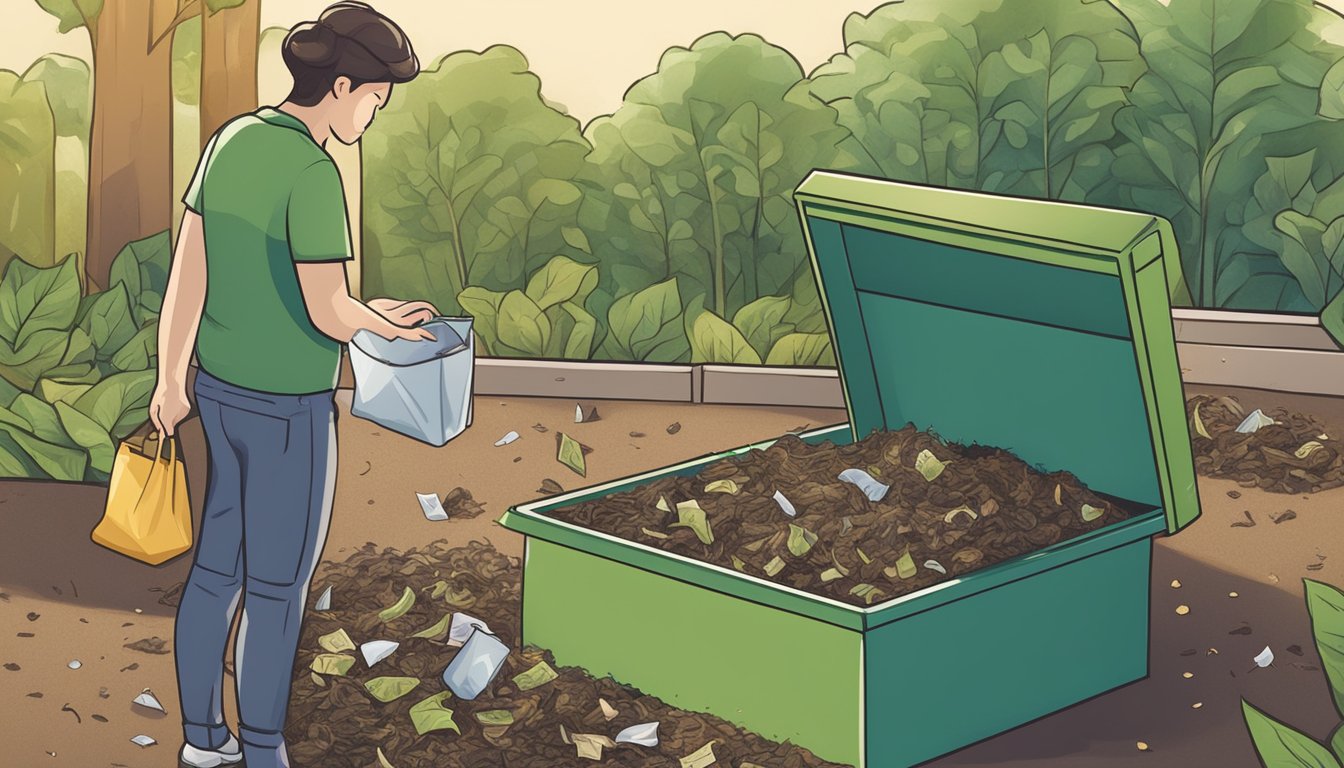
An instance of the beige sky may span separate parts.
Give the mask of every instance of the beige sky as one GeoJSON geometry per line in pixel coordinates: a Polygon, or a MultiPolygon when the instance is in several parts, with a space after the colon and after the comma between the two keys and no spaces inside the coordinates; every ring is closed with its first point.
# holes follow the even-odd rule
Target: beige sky
{"type": "MultiPolygon", "coordinates": [[[[405,27],[423,62],[457,50],[482,50],[498,42],[514,45],[526,55],[548,98],[566,105],[581,122],[616,109],[626,89],[638,78],[655,71],[661,52],[673,45],[688,46],[700,35],[721,29],[732,34],[754,32],[792,52],[807,72],[841,50],[843,20],[853,11],[871,12],[882,0],[677,0],[668,3],[637,0],[371,0],[375,6],[405,27]]],[[[22,70],[47,51],[89,57],[87,34],[80,30],[58,35],[56,19],[40,9],[35,0],[4,0],[6,22],[0,26],[0,68],[22,70]]],[[[262,26],[286,26],[313,18],[330,3],[326,0],[262,0],[262,26]]]]}

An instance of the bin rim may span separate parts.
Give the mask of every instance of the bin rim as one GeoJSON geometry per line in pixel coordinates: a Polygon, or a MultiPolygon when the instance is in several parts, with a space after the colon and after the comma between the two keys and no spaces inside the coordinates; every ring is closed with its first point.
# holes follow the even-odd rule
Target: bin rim
{"type": "MultiPolygon", "coordinates": [[[[350,348],[384,366],[396,368],[409,368],[442,359],[450,355],[442,354],[409,363],[401,363],[384,360],[381,356],[364,347],[360,342],[368,337],[361,333],[377,336],[366,329],[360,329],[351,339],[349,343],[350,348]]],[[[436,316],[414,327],[424,327],[435,324],[442,324],[457,332],[452,326],[451,321],[474,323],[474,316],[436,316]]],[[[462,338],[463,346],[460,351],[470,350],[475,346],[471,337],[475,332],[470,331],[462,338]]]]}
{"type": "MultiPolygon", "coordinates": [[[[1162,508],[1154,508],[1129,519],[981,569],[962,577],[952,579],[864,608],[690,557],[547,516],[547,512],[590,499],[597,498],[677,472],[774,444],[775,438],[714,454],[708,454],[665,467],[510,506],[497,522],[509,530],[700,587],[855,631],[861,632],[1026,578],[1166,531],[1166,519],[1162,508]]],[[[799,433],[799,438],[849,433],[851,425],[847,422],[799,433]]]]}

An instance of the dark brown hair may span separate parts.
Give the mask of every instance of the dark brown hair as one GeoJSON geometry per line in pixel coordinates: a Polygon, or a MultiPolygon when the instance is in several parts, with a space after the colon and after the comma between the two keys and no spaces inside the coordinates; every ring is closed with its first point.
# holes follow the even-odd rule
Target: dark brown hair
{"type": "Polygon", "coordinates": [[[406,35],[395,23],[363,2],[345,0],[327,7],[316,21],[300,23],[290,30],[282,47],[283,60],[294,78],[294,85],[287,100],[302,106],[313,106],[322,100],[341,76],[349,78],[353,89],[370,82],[404,83],[413,79],[419,71],[419,62],[406,35]]]}

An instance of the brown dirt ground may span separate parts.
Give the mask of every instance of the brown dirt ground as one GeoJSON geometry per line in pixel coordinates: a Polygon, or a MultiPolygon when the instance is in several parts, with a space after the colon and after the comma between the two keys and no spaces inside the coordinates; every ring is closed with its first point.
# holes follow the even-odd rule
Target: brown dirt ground
{"type": "MultiPolygon", "coordinates": [[[[1240,718],[1240,697],[1321,739],[1337,722],[1322,673],[1294,665],[1318,666],[1302,595],[1303,576],[1344,585],[1339,514],[1344,488],[1304,498],[1238,488],[1234,481],[1200,479],[1203,518],[1180,536],[1155,540],[1150,674],[1147,679],[942,758],[929,766],[1237,768],[1258,766],[1240,718]],[[1251,673],[1252,657],[1267,644],[1276,651],[1276,665],[1251,673]],[[1276,525],[1268,517],[1291,507],[1298,518],[1276,525]],[[1255,528],[1231,528],[1250,509],[1255,528]],[[1138,740],[1152,745],[1146,754],[1134,748],[1138,740]],[[1174,613],[1178,604],[1191,606],[1188,616],[1174,613]],[[1228,634],[1246,623],[1251,634],[1228,634]],[[1301,658],[1285,649],[1300,645],[1301,658]]],[[[158,592],[184,579],[190,556],[153,569],[93,546],[87,536],[101,512],[105,488],[4,480],[0,485],[0,662],[20,669],[0,668],[0,764],[17,768],[52,766],[148,768],[173,767],[180,733],[175,714],[154,716],[130,702],[145,686],[153,689],[171,714],[177,706],[172,657],[129,650],[122,645],[153,636],[172,640],[173,609],[157,604],[158,592]],[[143,750],[128,741],[143,732],[161,743],[143,750]],[[79,671],[66,668],[72,658],[84,663],[79,671]]],[[[538,497],[540,481],[549,477],[572,489],[771,437],[803,424],[815,426],[844,421],[844,412],[830,409],[759,408],[603,401],[598,422],[574,426],[572,400],[477,397],[472,430],[443,448],[428,447],[343,414],[336,509],[324,558],[338,561],[367,541],[404,550],[441,537],[455,544],[485,538],[508,555],[521,555],[521,538],[493,522],[509,505],[538,497]],[[477,519],[432,523],[422,518],[414,491],[446,493],[457,485],[468,487],[488,511],[477,519]],[[562,427],[593,449],[586,481],[553,461],[554,437],[530,430],[533,423],[562,427]],[[523,439],[502,449],[491,444],[511,428],[523,439]],[[676,436],[664,431],[673,420],[683,425],[676,436]]],[[[1251,407],[1284,407],[1316,414],[1332,433],[1344,429],[1344,399],[1219,388],[1251,407]]],[[[200,445],[199,426],[184,424],[185,450],[200,445]]]]}

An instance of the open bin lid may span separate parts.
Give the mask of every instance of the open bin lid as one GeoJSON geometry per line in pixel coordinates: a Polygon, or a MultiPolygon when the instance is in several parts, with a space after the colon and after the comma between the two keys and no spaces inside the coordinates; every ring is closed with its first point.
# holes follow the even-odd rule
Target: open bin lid
{"type": "Polygon", "coordinates": [[[856,440],[876,430],[897,430],[910,423],[952,442],[1005,448],[1043,472],[1068,470],[1094,490],[1163,509],[1172,533],[1199,517],[1199,499],[1170,309],[1171,287],[1180,285],[1179,260],[1169,222],[1149,214],[914,185],[847,174],[813,170],[795,192],[856,440]]]}

